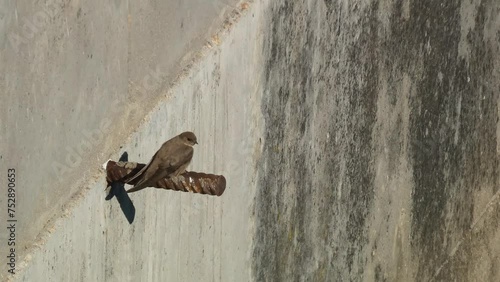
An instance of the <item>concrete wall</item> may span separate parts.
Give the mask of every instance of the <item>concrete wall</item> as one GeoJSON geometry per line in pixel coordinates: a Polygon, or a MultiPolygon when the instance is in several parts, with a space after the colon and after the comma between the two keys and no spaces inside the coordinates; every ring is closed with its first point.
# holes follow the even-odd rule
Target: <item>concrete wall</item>
{"type": "MultiPolygon", "coordinates": [[[[221,25],[227,13],[237,1],[141,1],[69,1],[65,0],[43,1],[9,1],[0,2],[0,139],[1,179],[6,180],[8,166],[17,169],[16,252],[19,258],[41,238],[40,233],[51,219],[59,217],[65,204],[86,185],[81,179],[95,175],[100,164],[115,152],[162,96],[182,68],[191,62],[200,48],[221,25]]],[[[1,265],[5,265],[5,254],[8,249],[6,245],[1,248],[1,265]]],[[[0,205],[5,211],[7,206],[6,197],[2,194],[0,205]]],[[[6,242],[8,234],[2,230],[0,241],[6,242]]],[[[0,217],[3,223],[6,219],[6,211],[0,217]]]]}
{"type": "Polygon", "coordinates": [[[498,281],[500,277],[499,241],[500,185],[500,1],[288,1],[275,1],[267,14],[269,30],[265,37],[265,95],[261,111],[265,119],[264,149],[259,168],[259,188],[256,200],[256,233],[253,265],[256,281],[498,281]]]}
{"type": "MultiPolygon", "coordinates": [[[[221,35],[212,37],[212,44],[198,54],[198,60],[171,89],[166,75],[156,75],[161,83],[152,83],[156,98],[150,101],[141,93],[141,78],[128,85],[130,98],[111,109],[125,107],[117,125],[107,129],[101,148],[116,160],[126,152],[129,160],[147,162],[163,141],[182,131],[191,129],[200,137],[190,169],[226,175],[228,186],[221,198],[150,189],[126,196],[118,188],[116,197],[105,202],[103,172],[90,171],[85,181],[75,186],[82,191],[64,207],[64,216],[44,229],[40,247],[31,250],[15,280],[36,281],[302,281],[424,281],[459,280],[499,281],[500,155],[500,4],[494,1],[398,1],[277,1],[256,1],[243,6],[243,15],[225,24],[221,35]],[[139,110],[134,106],[149,102],[153,110],[142,119],[150,108],[139,110]]],[[[157,37],[139,39],[152,29],[145,26],[129,44],[141,50],[157,37]]],[[[105,155],[87,153],[86,158],[104,159],[105,155]]],[[[163,52],[156,49],[142,55],[147,58],[163,52]]],[[[139,70],[133,77],[149,74],[139,70]]],[[[150,6],[150,12],[163,9],[150,6]]],[[[5,124],[15,126],[14,119],[5,124]]]]}
{"type": "Polygon", "coordinates": [[[126,152],[130,161],[147,162],[164,141],[187,129],[197,133],[199,144],[196,148],[190,170],[226,175],[227,187],[223,197],[213,197],[161,190],[149,189],[128,196],[121,194],[105,202],[105,174],[101,171],[91,175],[78,188],[83,191],[65,207],[64,214],[42,236],[39,246],[34,248],[19,266],[19,273],[11,279],[19,281],[126,281],[204,281],[209,280],[246,281],[250,279],[250,263],[252,227],[250,218],[256,184],[255,179],[257,156],[253,154],[260,146],[255,136],[260,136],[259,111],[261,79],[258,73],[263,61],[260,50],[264,28],[261,24],[262,10],[261,3],[254,3],[258,15],[244,17],[228,36],[225,32],[240,15],[235,13],[215,37],[210,39],[213,44],[204,47],[199,55],[204,59],[193,66],[173,88],[162,88],[159,93],[160,100],[132,135],[122,141],[111,157],[116,160],[126,152]]]}

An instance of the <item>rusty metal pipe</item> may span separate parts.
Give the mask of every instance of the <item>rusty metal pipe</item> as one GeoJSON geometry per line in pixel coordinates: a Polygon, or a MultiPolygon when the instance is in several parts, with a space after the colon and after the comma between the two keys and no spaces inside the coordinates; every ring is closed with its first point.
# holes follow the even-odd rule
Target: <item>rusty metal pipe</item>
{"type": "MultiPolygon", "coordinates": [[[[221,196],[225,190],[226,184],[226,180],[224,176],[194,172],[186,172],[176,177],[160,179],[153,187],[164,189],[177,191],[190,192],[202,194],[221,196]]],[[[108,161],[106,165],[106,180],[109,187],[113,182],[119,182],[132,185],[136,184],[141,177],[134,177],[146,164],[131,162],[120,162],[108,161]]]]}

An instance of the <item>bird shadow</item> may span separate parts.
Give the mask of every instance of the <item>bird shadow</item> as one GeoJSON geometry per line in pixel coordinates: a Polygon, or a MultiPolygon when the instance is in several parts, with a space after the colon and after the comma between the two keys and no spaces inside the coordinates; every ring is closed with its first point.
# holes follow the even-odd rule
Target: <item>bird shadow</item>
{"type": "MultiPolygon", "coordinates": [[[[108,195],[106,196],[106,200],[109,201],[115,196],[119,204],[121,209],[130,225],[133,223],[135,216],[135,208],[130,198],[126,192],[124,183],[118,182],[111,183],[111,188],[108,195]]],[[[121,156],[119,160],[124,162],[128,161],[128,153],[124,152],[121,156]]]]}

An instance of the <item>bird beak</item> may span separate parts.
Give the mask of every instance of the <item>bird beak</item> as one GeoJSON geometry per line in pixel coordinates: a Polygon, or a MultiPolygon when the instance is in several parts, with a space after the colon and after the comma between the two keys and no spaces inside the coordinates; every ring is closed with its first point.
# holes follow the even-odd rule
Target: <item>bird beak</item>
{"type": "Polygon", "coordinates": [[[197,140],[196,142],[195,140],[195,144],[198,144],[197,140]]]}

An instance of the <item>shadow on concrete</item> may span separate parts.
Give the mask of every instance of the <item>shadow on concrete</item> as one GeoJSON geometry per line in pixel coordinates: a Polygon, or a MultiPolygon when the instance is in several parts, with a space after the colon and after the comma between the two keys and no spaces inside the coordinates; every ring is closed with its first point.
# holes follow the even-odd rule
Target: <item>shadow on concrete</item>
{"type": "MultiPolygon", "coordinates": [[[[110,201],[115,195],[121,209],[127,220],[131,225],[134,220],[135,216],[135,208],[131,200],[125,190],[124,183],[116,182],[111,183],[111,188],[108,195],[107,195],[105,200],[110,201]]],[[[124,162],[128,161],[128,153],[124,152],[118,161],[124,161],[124,162]]]]}

